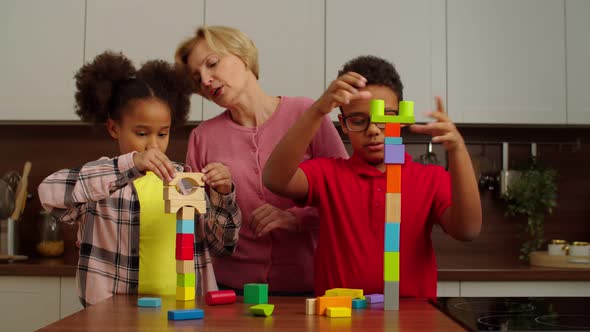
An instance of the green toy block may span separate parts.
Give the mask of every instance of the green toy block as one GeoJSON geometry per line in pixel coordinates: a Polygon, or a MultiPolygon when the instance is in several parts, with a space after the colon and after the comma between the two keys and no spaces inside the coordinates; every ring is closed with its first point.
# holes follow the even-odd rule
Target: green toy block
{"type": "Polygon", "coordinates": [[[272,315],[274,309],[274,305],[270,304],[259,304],[249,308],[251,313],[256,316],[264,316],[268,317],[268,316],[272,315]]]}
{"type": "Polygon", "coordinates": [[[399,282],[399,252],[384,252],[384,281],[395,281],[399,282]]]}
{"type": "Polygon", "coordinates": [[[385,115],[384,104],[384,100],[375,99],[370,101],[370,108],[371,122],[376,123],[394,123],[411,124],[415,123],[414,112],[414,101],[401,101],[399,104],[399,115],[385,115]]]}
{"type": "Polygon", "coordinates": [[[249,284],[244,284],[244,303],[251,304],[264,304],[268,303],[268,284],[260,284],[253,283],[249,284]]]}
{"type": "Polygon", "coordinates": [[[415,119],[414,116],[405,116],[383,115],[371,115],[371,122],[374,123],[392,123],[411,124],[415,123],[415,119]]]}
{"type": "Polygon", "coordinates": [[[400,101],[399,104],[399,111],[398,115],[402,117],[414,117],[414,102],[412,101],[400,101]]]}
{"type": "Polygon", "coordinates": [[[182,287],[195,287],[195,273],[189,273],[185,274],[179,273],[177,275],[177,286],[182,287]]]}

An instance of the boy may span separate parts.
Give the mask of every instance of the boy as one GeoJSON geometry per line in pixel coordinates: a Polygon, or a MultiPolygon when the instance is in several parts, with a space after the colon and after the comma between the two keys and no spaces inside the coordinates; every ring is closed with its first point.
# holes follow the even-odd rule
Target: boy
{"type": "MultiPolygon", "coordinates": [[[[384,159],[384,125],[370,122],[369,105],[370,99],[384,99],[386,114],[395,114],[402,97],[403,85],[393,65],[385,60],[371,56],[357,57],[346,64],[325,92],[300,118],[276,147],[265,166],[263,177],[265,185],[275,193],[290,197],[301,204],[318,207],[321,220],[317,250],[315,256],[315,295],[323,295],[326,289],[340,287],[364,289],[365,293],[383,293],[383,262],[386,177],[384,159]],[[299,164],[307,146],[320,125],[322,117],[336,107],[340,107],[342,113],[339,117],[343,132],[349,137],[354,153],[350,159],[319,158],[299,164]]],[[[448,154],[449,173],[439,166],[417,164],[406,154],[402,171],[402,209],[400,242],[400,297],[436,297],[437,270],[430,234],[434,224],[438,223],[455,239],[467,241],[476,237],[480,233],[482,216],[478,189],[470,158],[462,137],[445,113],[441,98],[437,98],[437,111],[427,114],[437,121],[428,124],[410,126],[413,132],[431,135],[433,143],[442,143],[448,154]]]]}

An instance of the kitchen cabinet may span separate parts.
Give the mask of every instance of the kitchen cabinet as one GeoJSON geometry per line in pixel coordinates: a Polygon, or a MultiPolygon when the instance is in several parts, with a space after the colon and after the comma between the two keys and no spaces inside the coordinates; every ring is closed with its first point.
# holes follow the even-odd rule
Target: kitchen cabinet
{"type": "Polygon", "coordinates": [[[590,67],[587,60],[590,59],[590,38],[588,34],[588,24],[590,16],[590,2],[586,0],[566,0],[565,4],[566,8],[566,38],[567,70],[567,110],[568,124],[590,124],[590,95],[587,90],[590,85],[590,67]]]}
{"type": "Polygon", "coordinates": [[[460,282],[458,281],[438,281],[437,284],[437,297],[456,297],[460,296],[460,282]]]}
{"type": "Polygon", "coordinates": [[[463,0],[447,0],[447,11],[448,109],[455,122],[463,123],[548,124],[566,124],[565,48],[565,26],[564,1],[546,0],[483,0],[479,1],[463,0]]]}
{"type": "Polygon", "coordinates": [[[60,319],[70,315],[83,309],[77,294],[77,289],[74,277],[63,277],[62,275],[60,282],[60,319]]]}
{"type": "MultiPolygon", "coordinates": [[[[225,25],[237,28],[246,33],[253,40],[259,51],[260,83],[266,93],[276,96],[304,96],[316,99],[323,93],[324,87],[324,2],[315,0],[302,0],[298,1],[282,0],[260,0],[252,1],[230,0],[206,1],[205,24],[210,25],[225,25]]],[[[211,102],[204,101],[203,120],[209,119],[221,113],[223,109],[211,102]]]]}
{"type": "Polygon", "coordinates": [[[590,281],[460,281],[460,296],[465,297],[539,297],[580,297],[578,296],[586,297],[590,296],[590,281]]]}
{"type": "MultiPolygon", "coordinates": [[[[326,11],[326,88],[337,76],[338,70],[349,60],[360,55],[375,55],[386,59],[393,63],[400,74],[404,89],[404,99],[414,101],[416,121],[423,122],[429,120],[423,115],[424,111],[433,109],[435,95],[446,96],[446,87],[445,13],[444,2],[436,0],[374,0],[361,2],[353,0],[327,0],[326,11]]],[[[331,114],[336,116],[338,111],[331,114]]]]}
{"type": "MultiPolygon", "coordinates": [[[[97,55],[108,49],[123,53],[133,61],[137,67],[147,60],[160,59],[173,62],[176,48],[181,41],[191,36],[195,29],[203,24],[204,10],[204,0],[180,0],[172,2],[165,2],[154,0],[130,0],[126,1],[108,0],[87,0],[87,9],[85,49],[84,58],[86,62],[91,61],[97,55]]],[[[202,120],[202,98],[194,94],[191,100],[191,110],[189,120],[198,121],[202,120]]]]}
{"type": "Polygon", "coordinates": [[[74,73],[82,65],[84,42],[84,22],[85,2],[76,0],[32,1],[34,0],[5,0],[0,3],[0,43],[2,47],[2,60],[0,64],[0,121],[77,120],[74,111],[74,73]]]}

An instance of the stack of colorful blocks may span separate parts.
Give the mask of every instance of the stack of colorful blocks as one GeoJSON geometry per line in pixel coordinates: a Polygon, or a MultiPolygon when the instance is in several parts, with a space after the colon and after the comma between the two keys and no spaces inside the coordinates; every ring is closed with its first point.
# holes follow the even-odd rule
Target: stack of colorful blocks
{"type": "Polygon", "coordinates": [[[401,206],[401,167],[405,159],[405,149],[401,136],[401,124],[411,124],[415,122],[413,114],[413,101],[400,101],[399,106],[399,115],[385,115],[384,100],[370,100],[371,123],[385,123],[385,147],[384,162],[386,166],[386,177],[387,181],[386,192],[384,263],[384,310],[399,310],[399,277],[401,206]]]}
{"type": "Polygon", "coordinates": [[[176,300],[187,301],[195,299],[195,284],[196,286],[194,255],[194,239],[195,213],[204,214],[206,210],[206,206],[204,184],[201,179],[203,175],[202,173],[177,173],[177,175],[172,181],[164,183],[165,213],[176,213],[177,218],[176,225],[176,269],[177,275],[176,300]],[[186,180],[197,186],[191,186],[193,192],[184,193],[189,190],[183,190],[183,189],[186,180]]]}

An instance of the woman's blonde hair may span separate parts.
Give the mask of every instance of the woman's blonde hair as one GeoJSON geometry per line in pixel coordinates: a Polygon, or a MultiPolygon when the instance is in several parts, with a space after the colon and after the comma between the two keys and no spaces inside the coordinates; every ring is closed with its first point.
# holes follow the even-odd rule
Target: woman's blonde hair
{"type": "MultiPolygon", "coordinates": [[[[185,69],[189,74],[188,61],[188,57],[199,40],[204,39],[209,47],[215,52],[224,55],[230,53],[236,56],[242,60],[247,68],[259,79],[258,51],[253,41],[243,32],[234,28],[223,26],[201,26],[196,31],[195,35],[182,42],[178,47],[175,54],[175,59],[176,63],[185,69]]],[[[198,93],[199,86],[196,87],[198,93]]]]}

